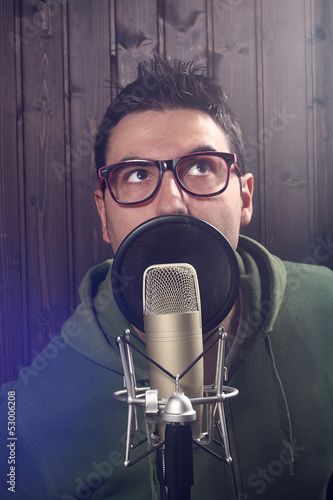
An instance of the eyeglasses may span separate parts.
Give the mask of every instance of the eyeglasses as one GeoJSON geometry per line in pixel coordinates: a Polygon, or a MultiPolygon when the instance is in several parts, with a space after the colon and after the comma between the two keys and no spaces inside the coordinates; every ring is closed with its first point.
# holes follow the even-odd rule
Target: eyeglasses
{"type": "Polygon", "coordinates": [[[191,195],[199,197],[209,197],[219,195],[227,189],[229,181],[231,169],[233,165],[238,176],[243,176],[236,162],[236,155],[230,153],[212,152],[200,152],[186,155],[179,158],[162,161],[138,160],[128,160],[99,168],[100,186],[101,190],[105,181],[113,199],[119,204],[128,205],[134,205],[143,203],[151,199],[159,189],[163,174],[167,169],[171,171],[177,183],[183,190],[191,195]]]}

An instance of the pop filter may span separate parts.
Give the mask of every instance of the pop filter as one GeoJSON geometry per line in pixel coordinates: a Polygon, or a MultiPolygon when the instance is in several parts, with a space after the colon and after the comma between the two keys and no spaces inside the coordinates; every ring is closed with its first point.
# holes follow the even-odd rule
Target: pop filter
{"type": "Polygon", "coordinates": [[[135,229],[123,240],[116,253],[113,264],[111,278],[112,288],[117,305],[128,321],[139,330],[144,331],[142,287],[144,271],[151,265],[183,263],[191,264],[196,270],[200,289],[202,322],[202,329],[204,334],[219,326],[230,311],[236,300],[238,294],[240,274],[237,259],[234,251],[230,244],[223,234],[210,224],[200,219],[191,216],[179,215],[171,215],[154,218],[143,223],[135,229]]]}

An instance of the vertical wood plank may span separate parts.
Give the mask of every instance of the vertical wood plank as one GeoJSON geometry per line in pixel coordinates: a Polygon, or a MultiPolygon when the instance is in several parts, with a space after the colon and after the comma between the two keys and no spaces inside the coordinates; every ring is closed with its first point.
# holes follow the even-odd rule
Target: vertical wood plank
{"type": "Polygon", "coordinates": [[[99,219],[94,200],[93,191],[98,188],[96,172],[93,157],[93,147],[96,130],[109,103],[111,93],[109,81],[110,77],[111,46],[110,37],[110,19],[109,2],[105,0],[94,2],[87,0],[72,0],[68,5],[69,31],[68,29],[69,59],[70,125],[70,135],[71,141],[69,149],[70,161],[70,168],[66,171],[72,182],[72,209],[74,270],[74,284],[76,292],[76,301],[78,301],[77,293],[79,285],[89,268],[111,256],[111,250],[102,239],[99,219]]]}
{"type": "MultiPolygon", "coordinates": [[[[110,47],[111,56],[110,61],[110,73],[112,81],[118,81],[117,64],[117,53],[116,30],[116,0],[110,0],[110,47]]],[[[113,101],[117,94],[117,90],[114,86],[111,90],[111,100],[113,101]]]]}
{"type": "Polygon", "coordinates": [[[215,12],[214,0],[206,0],[206,17],[207,25],[206,23],[207,41],[207,60],[206,64],[207,68],[207,74],[214,77],[215,75],[214,70],[215,72],[214,63],[214,46],[215,42],[214,37],[214,10],[215,12]]]}
{"type": "MultiPolygon", "coordinates": [[[[257,197],[257,214],[255,214],[259,231],[251,236],[265,245],[267,241],[266,226],[266,214],[265,210],[267,194],[266,189],[266,178],[264,146],[264,92],[263,69],[263,46],[264,42],[262,32],[262,9],[261,0],[256,0],[255,4],[256,18],[256,60],[257,82],[257,131],[255,145],[252,145],[252,161],[257,161],[257,173],[254,184],[255,194],[257,197]],[[254,151],[258,152],[255,156],[254,151]]],[[[252,164],[252,169],[255,166],[252,164]]]]}
{"type": "Polygon", "coordinates": [[[25,315],[24,298],[21,294],[24,280],[24,259],[21,255],[22,235],[20,230],[23,226],[24,214],[20,213],[21,201],[20,190],[23,184],[19,169],[19,138],[17,132],[16,117],[20,116],[21,110],[16,107],[20,104],[16,91],[16,79],[20,86],[20,74],[15,75],[16,61],[20,59],[21,42],[15,21],[15,10],[19,7],[12,2],[0,1],[0,74],[6,76],[0,79],[0,99],[1,103],[0,124],[0,177],[0,283],[0,383],[17,378],[17,366],[26,362],[26,340],[24,325],[25,315]]]}
{"type": "Polygon", "coordinates": [[[59,183],[64,179],[66,192],[67,229],[67,238],[68,244],[67,248],[68,260],[68,284],[69,288],[68,303],[70,314],[74,312],[76,304],[76,293],[74,279],[74,264],[75,260],[73,250],[73,219],[72,214],[73,210],[72,203],[72,178],[69,176],[65,179],[64,173],[70,170],[70,164],[71,160],[70,147],[71,134],[70,129],[70,101],[69,97],[70,93],[69,84],[70,75],[69,60],[69,51],[68,30],[69,26],[68,17],[68,2],[63,3],[62,15],[63,53],[62,51],[63,69],[63,105],[64,115],[63,138],[64,161],[64,165],[58,170],[59,164],[54,160],[51,165],[56,172],[59,183]],[[61,168],[65,168],[63,174],[61,168]]]}
{"type": "Polygon", "coordinates": [[[125,85],[136,78],[136,70],[138,62],[143,60],[159,52],[159,38],[157,30],[158,24],[158,17],[156,0],[116,0],[116,25],[117,47],[117,59],[118,79],[121,84],[125,85]]]}
{"type": "Polygon", "coordinates": [[[62,6],[58,3],[46,3],[32,0],[22,2],[21,23],[21,33],[25,40],[22,46],[23,91],[23,105],[25,200],[27,247],[27,272],[28,324],[30,339],[29,351],[32,357],[48,342],[50,337],[58,333],[69,312],[68,246],[67,233],[66,184],[59,177],[59,173],[54,167],[54,161],[64,165],[64,129],[62,35],[62,6]]]}
{"type": "Polygon", "coordinates": [[[175,58],[187,60],[193,60],[206,66],[208,57],[207,52],[207,33],[206,0],[184,0],[180,2],[176,0],[165,0],[164,4],[165,26],[165,50],[168,58],[175,58]]]}
{"type": "Polygon", "coordinates": [[[308,42],[312,46],[313,64],[313,97],[309,105],[313,114],[314,148],[314,158],[315,170],[314,174],[315,194],[315,205],[314,209],[315,231],[312,241],[311,257],[314,263],[324,265],[333,269],[333,101],[332,97],[333,91],[333,34],[332,30],[333,4],[332,0],[311,1],[312,15],[312,30],[308,42]]]}
{"type": "Polygon", "coordinates": [[[254,213],[250,225],[242,229],[242,233],[261,241],[261,234],[259,218],[260,214],[260,192],[262,179],[259,175],[259,159],[262,148],[258,135],[258,114],[260,110],[258,100],[257,50],[256,41],[257,37],[256,28],[256,5],[255,0],[227,2],[214,0],[213,7],[214,51],[213,55],[215,75],[225,88],[229,99],[232,110],[238,119],[242,130],[244,143],[248,164],[248,171],[252,172],[255,178],[254,187],[254,213]]]}
{"type": "Polygon", "coordinates": [[[306,110],[307,128],[307,147],[308,167],[309,189],[309,206],[308,210],[309,216],[309,226],[310,246],[315,237],[315,196],[316,185],[314,171],[315,173],[314,142],[314,115],[312,103],[314,90],[313,85],[313,78],[314,66],[312,46],[313,14],[312,16],[311,0],[304,0],[305,10],[305,35],[306,41],[305,46],[306,80],[306,89],[307,93],[306,97],[308,105],[306,110]]]}
{"type": "Polygon", "coordinates": [[[305,37],[305,9],[304,2],[291,2],[283,0],[278,3],[272,2],[262,2],[263,65],[264,99],[264,120],[263,137],[265,156],[266,192],[270,194],[266,198],[266,231],[268,248],[282,258],[301,261],[308,255],[309,243],[309,177],[308,172],[306,102],[307,95],[306,82],[305,37]]]}
{"type": "Polygon", "coordinates": [[[165,21],[164,23],[165,15],[165,1],[163,0],[157,0],[157,11],[158,31],[157,35],[158,39],[158,54],[162,57],[166,57],[165,38],[165,21]]]}

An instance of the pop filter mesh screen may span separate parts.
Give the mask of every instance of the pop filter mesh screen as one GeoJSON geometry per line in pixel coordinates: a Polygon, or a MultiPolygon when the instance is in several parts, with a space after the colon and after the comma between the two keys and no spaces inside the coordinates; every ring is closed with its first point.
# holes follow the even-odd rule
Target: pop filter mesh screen
{"type": "Polygon", "coordinates": [[[127,236],[117,251],[114,261],[112,272],[112,288],[118,306],[128,321],[144,332],[142,288],[144,271],[150,266],[158,264],[188,263],[192,265],[196,271],[198,278],[201,302],[203,332],[206,333],[219,325],[230,310],[236,299],[239,285],[239,270],[237,260],[233,250],[226,238],[212,226],[201,220],[190,216],[174,216],[157,217],[140,226],[127,236]]]}

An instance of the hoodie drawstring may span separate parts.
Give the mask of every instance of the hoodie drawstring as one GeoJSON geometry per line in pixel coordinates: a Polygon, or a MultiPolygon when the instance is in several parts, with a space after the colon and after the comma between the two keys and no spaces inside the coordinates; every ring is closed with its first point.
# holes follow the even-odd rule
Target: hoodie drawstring
{"type": "Polygon", "coordinates": [[[277,386],[285,408],[287,418],[288,426],[288,433],[283,429],[283,425],[281,424],[281,428],[287,435],[288,443],[288,447],[290,454],[290,476],[294,475],[293,465],[294,461],[293,444],[293,435],[291,419],[287,398],[284,390],[282,381],[278,372],[272,347],[271,342],[269,335],[265,339],[265,346],[272,364],[273,371],[277,381],[277,386]]]}

